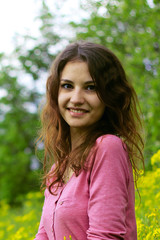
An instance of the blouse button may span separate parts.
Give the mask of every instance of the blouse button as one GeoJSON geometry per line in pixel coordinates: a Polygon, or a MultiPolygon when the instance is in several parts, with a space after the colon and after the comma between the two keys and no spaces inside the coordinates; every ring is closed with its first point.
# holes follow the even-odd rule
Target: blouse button
{"type": "Polygon", "coordinates": [[[62,205],[63,203],[63,201],[60,201],[59,204],[62,205]]]}

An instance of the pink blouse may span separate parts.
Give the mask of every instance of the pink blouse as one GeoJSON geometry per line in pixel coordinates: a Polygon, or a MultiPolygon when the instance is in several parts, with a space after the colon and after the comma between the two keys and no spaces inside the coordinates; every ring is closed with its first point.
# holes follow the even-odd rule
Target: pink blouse
{"type": "Polygon", "coordinates": [[[63,240],[65,235],[68,240],[70,234],[73,240],[105,240],[112,239],[137,240],[137,234],[134,203],[135,198],[134,183],[131,164],[128,157],[125,147],[121,139],[113,135],[105,135],[100,137],[96,141],[96,151],[88,156],[88,160],[92,163],[92,167],[87,171],[83,170],[77,178],[74,173],[68,183],[59,188],[56,196],[49,193],[48,189],[45,190],[45,198],[40,225],[35,240],[63,240]]]}

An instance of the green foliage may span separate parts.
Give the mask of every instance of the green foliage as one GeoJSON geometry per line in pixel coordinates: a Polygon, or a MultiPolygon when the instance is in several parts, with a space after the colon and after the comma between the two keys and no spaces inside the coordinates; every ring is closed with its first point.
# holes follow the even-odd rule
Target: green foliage
{"type": "MultiPolygon", "coordinates": [[[[160,84],[159,86],[160,72],[159,64],[160,56],[160,41],[159,37],[160,25],[160,6],[158,3],[152,8],[149,6],[146,0],[135,1],[125,0],[106,1],[92,0],[86,0],[82,7],[90,13],[90,17],[82,20],[80,24],[70,23],[76,32],[76,38],[95,42],[104,45],[113,51],[120,59],[126,70],[127,74],[131,79],[138,95],[144,118],[146,130],[146,137],[145,158],[148,163],[151,156],[159,148],[160,142],[160,122],[159,118],[160,100],[160,84]]],[[[154,1],[155,5],[158,1],[154,1]]]]}
{"type": "MultiPolygon", "coordinates": [[[[42,97],[39,92],[39,88],[46,79],[46,74],[59,49],[69,40],[62,38],[60,34],[55,32],[55,26],[57,29],[56,15],[52,14],[44,1],[42,1],[42,7],[39,15],[36,19],[40,22],[39,37],[26,35],[21,36],[16,35],[15,46],[15,50],[9,58],[0,53],[0,60],[2,64],[0,76],[0,92],[4,92],[0,100],[0,184],[1,191],[0,200],[5,199],[11,203],[17,202],[20,194],[39,188],[39,180],[37,176],[37,171],[32,165],[37,161],[35,157],[34,142],[37,136],[37,132],[40,126],[38,111],[38,106],[42,97]],[[17,67],[10,61],[10,57],[16,61],[17,67]],[[32,87],[29,85],[32,81],[32,87]]],[[[145,153],[145,159],[149,162],[151,155],[156,152],[160,144],[160,122],[159,118],[160,100],[160,89],[159,80],[160,76],[159,61],[160,44],[159,40],[160,20],[160,7],[159,2],[155,0],[153,8],[150,7],[145,0],[137,1],[121,0],[110,1],[86,0],[82,7],[86,9],[90,14],[89,19],[82,19],[81,24],[70,23],[74,32],[76,32],[76,39],[84,39],[105,45],[112,50],[121,60],[137,91],[141,105],[147,131],[147,135],[145,153]]],[[[41,151],[39,155],[44,155],[41,151]]]]}
{"type": "MultiPolygon", "coordinates": [[[[138,240],[158,240],[160,235],[160,189],[159,185],[160,179],[160,170],[159,166],[160,162],[160,149],[153,157],[152,162],[154,167],[154,171],[149,171],[141,177],[138,184],[141,197],[141,203],[138,193],[136,193],[136,216],[137,220],[138,240]]],[[[23,206],[20,208],[12,208],[7,204],[3,201],[0,202],[0,210],[1,214],[0,217],[0,240],[15,240],[20,239],[25,240],[33,239],[38,229],[43,202],[42,194],[36,193],[31,192],[26,195],[23,202],[23,206]]],[[[67,240],[72,238],[67,235],[67,240]]]]}
{"type": "Polygon", "coordinates": [[[0,173],[1,176],[0,181],[0,188],[1,190],[0,199],[7,199],[11,204],[16,199],[17,195],[21,193],[25,193],[30,189],[37,189],[38,184],[35,176],[33,171],[31,171],[31,161],[34,157],[34,140],[36,135],[36,131],[38,123],[37,113],[33,113],[28,111],[27,104],[32,103],[32,98],[37,96],[39,94],[31,95],[29,98],[27,90],[20,86],[17,81],[17,77],[12,76],[13,69],[9,66],[1,67],[0,82],[1,90],[5,91],[4,96],[0,98],[0,113],[1,117],[0,122],[0,166],[1,164],[0,173]]]}
{"type": "Polygon", "coordinates": [[[42,78],[42,75],[44,72],[48,72],[50,66],[57,52],[57,46],[62,40],[59,35],[55,33],[54,28],[55,24],[54,22],[55,18],[53,14],[52,14],[47,6],[43,0],[42,7],[42,8],[39,15],[36,19],[40,21],[40,25],[39,32],[40,36],[38,37],[28,36],[30,35],[22,36],[18,36],[18,40],[15,42],[16,48],[17,57],[21,63],[21,66],[24,71],[31,76],[33,80],[37,80],[42,78]],[[24,44],[26,46],[28,45],[33,46],[28,49],[24,49],[24,44]],[[21,38],[21,42],[23,42],[23,44],[19,44],[19,38],[21,38]]]}
{"type": "Polygon", "coordinates": [[[7,58],[4,54],[0,54],[1,61],[0,86],[0,167],[0,190],[1,188],[0,200],[4,199],[12,204],[19,203],[20,199],[19,195],[23,194],[29,191],[39,189],[40,181],[37,171],[37,168],[42,166],[35,157],[35,147],[34,143],[37,137],[40,124],[38,113],[38,107],[42,98],[39,88],[42,84],[44,76],[46,81],[46,74],[57,52],[57,44],[60,43],[60,37],[54,33],[54,17],[50,12],[44,1],[43,0],[40,15],[36,18],[40,21],[39,37],[33,37],[28,35],[24,36],[16,36],[15,46],[15,50],[12,54],[12,56],[7,58]],[[11,57],[14,61],[9,61],[11,57]]]}

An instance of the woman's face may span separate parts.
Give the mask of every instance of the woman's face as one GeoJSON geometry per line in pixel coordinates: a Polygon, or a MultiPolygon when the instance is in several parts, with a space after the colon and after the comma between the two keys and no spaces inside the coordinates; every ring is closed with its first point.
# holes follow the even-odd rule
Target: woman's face
{"type": "Polygon", "coordinates": [[[95,123],[101,118],[103,114],[105,109],[105,105],[99,98],[96,92],[96,87],[89,73],[87,63],[79,61],[75,61],[73,62],[68,62],[65,66],[62,72],[60,80],[60,84],[58,98],[58,102],[60,113],[63,118],[67,123],[70,127],[71,131],[73,129],[81,130],[85,129],[95,123]]]}

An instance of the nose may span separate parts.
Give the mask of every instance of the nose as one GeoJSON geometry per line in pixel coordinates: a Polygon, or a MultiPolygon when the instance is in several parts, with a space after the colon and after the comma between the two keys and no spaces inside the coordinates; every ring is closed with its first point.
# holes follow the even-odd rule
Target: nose
{"type": "Polygon", "coordinates": [[[74,91],[72,91],[72,94],[70,100],[71,103],[76,105],[80,105],[84,103],[84,95],[82,90],[80,89],[74,89],[74,91]]]}

